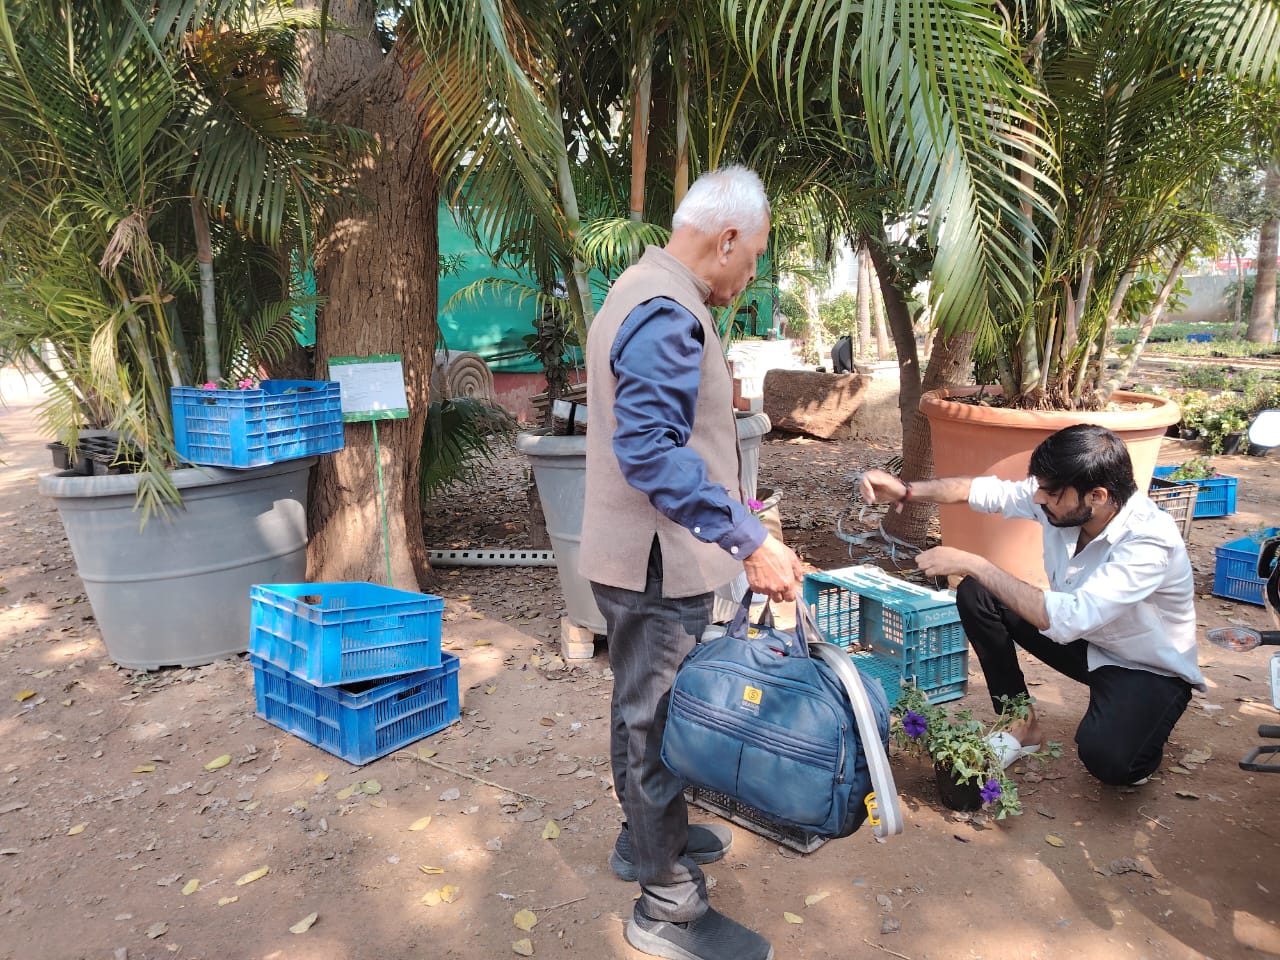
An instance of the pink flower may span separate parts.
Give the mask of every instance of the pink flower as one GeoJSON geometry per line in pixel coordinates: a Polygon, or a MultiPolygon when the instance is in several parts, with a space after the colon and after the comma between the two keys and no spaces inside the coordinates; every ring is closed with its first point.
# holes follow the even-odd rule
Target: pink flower
{"type": "Polygon", "coordinates": [[[756,512],[760,511],[764,505],[762,501],[750,497],[746,502],[746,504],[751,511],[756,512]]]}
{"type": "Polygon", "coordinates": [[[255,387],[254,381],[250,378],[245,378],[238,382],[238,387],[241,389],[251,389],[255,387]]]}
{"type": "Polygon", "coordinates": [[[217,384],[211,381],[202,384],[201,389],[206,390],[214,390],[218,389],[217,384]]]}

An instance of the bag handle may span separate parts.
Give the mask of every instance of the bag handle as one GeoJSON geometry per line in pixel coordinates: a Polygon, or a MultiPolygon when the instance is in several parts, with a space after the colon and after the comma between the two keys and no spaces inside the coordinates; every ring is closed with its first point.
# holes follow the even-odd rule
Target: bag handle
{"type": "MultiPolygon", "coordinates": [[[[749,585],[726,632],[727,636],[749,643],[757,643],[762,641],[750,637],[750,610],[753,591],[749,585]]],[[[781,651],[784,655],[808,658],[809,654],[804,635],[797,619],[796,641],[791,641],[782,631],[775,631],[771,636],[785,644],[785,650],[781,651]]],[[[758,626],[769,628],[774,627],[774,618],[770,604],[767,599],[758,626]]],[[[797,599],[796,606],[798,611],[806,605],[797,599]]],[[[770,644],[770,649],[777,649],[770,644]]],[[[811,629],[816,631],[816,626],[811,629]]]]}
{"type": "Polygon", "coordinates": [[[865,679],[855,666],[846,651],[826,641],[807,603],[797,599],[797,636],[805,632],[809,653],[829,666],[841,682],[852,707],[874,792],[867,799],[869,821],[877,838],[885,838],[903,833],[904,822],[896,787],[886,750],[881,740],[875,715],[865,689],[865,679]]]}

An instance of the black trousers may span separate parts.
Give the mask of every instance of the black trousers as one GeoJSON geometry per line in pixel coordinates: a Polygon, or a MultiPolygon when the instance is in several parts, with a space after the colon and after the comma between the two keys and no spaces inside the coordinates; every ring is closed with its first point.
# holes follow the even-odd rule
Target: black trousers
{"type": "Polygon", "coordinates": [[[957,588],[957,607],[966,635],[982,667],[995,709],[1001,710],[1000,697],[1029,692],[1016,654],[1019,646],[1060,673],[1090,687],[1089,706],[1074,736],[1080,759],[1091,774],[1104,783],[1115,785],[1131,784],[1153,773],[1159,766],[1170,733],[1191,699],[1191,685],[1184,679],[1109,664],[1090,671],[1087,664],[1088,641],[1081,639],[1063,645],[1049,638],[1001,602],[975,579],[966,577],[957,588]]]}
{"type": "Polygon", "coordinates": [[[660,754],[673,681],[679,667],[711,620],[712,593],[681,599],[662,598],[663,572],[661,552],[656,537],[649,554],[645,589],[641,593],[592,582],[592,590],[607,627],[609,662],[614,675],[611,708],[611,759],[615,792],[629,824],[631,859],[637,870],[644,912],[651,918],[680,922],[695,920],[709,908],[705,880],[700,867],[683,854],[688,840],[688,812],[681,781],[664,766],[660,754]]]}

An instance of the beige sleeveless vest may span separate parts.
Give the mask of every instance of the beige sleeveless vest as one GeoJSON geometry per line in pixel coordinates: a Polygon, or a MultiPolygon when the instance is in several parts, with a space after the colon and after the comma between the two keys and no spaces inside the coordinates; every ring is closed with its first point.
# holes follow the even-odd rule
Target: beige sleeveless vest
{"type": "Polygon", "coordinates": [[[660,248],[648,247],[640,260],[617,278],[592,324],[586,348],[589,425],[587,430],[586,495],[579,570],[590,581],[639,592],[645,587],[647,559],[654,536],[658,536],[664,561],[663,595],[672,598],[700,595],[729,582],[742,571],[741,562],[717,545],[699,541],[686,529],[657,512],[645,495],[624,480],[611,444],[616,422],[613,408],[616,384],[608,359],[620,326],[635,307],[658,296],[672,299],[689,311],[702,325],[705,342],[690,447],[703,457],[711,481],[725,487],[733,498],[741,501],[736,424],[732,401],[732,380],[706,300],[709,290],[685,265],[660,248]]]}

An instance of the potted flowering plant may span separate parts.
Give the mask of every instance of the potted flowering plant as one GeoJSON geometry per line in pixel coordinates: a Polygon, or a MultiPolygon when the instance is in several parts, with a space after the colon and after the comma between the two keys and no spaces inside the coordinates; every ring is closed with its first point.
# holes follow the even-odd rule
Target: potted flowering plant
{"type": "MultiPolygon", "coordinates": [[[[1024,694],[1009,701],[1004,711],[992,723],[983,723],[965,709],[953,714],[944,707],[930,703],[924,693],[914,686],[904,686],[896,706],[891,738],[901,752],[909,756],[926,757],[932,762],[943,803],[952,809],[971,812],[988,806],[995,820],[1022,813],[1017,787],[1005,771],[991,743],[992,736],[1005,730],[1014,722],[1027,716],[1030,698],[1024,694]]],[[[1055,748],[1051,744],[1047,752],[1051,754],[1055,748]]]]}

